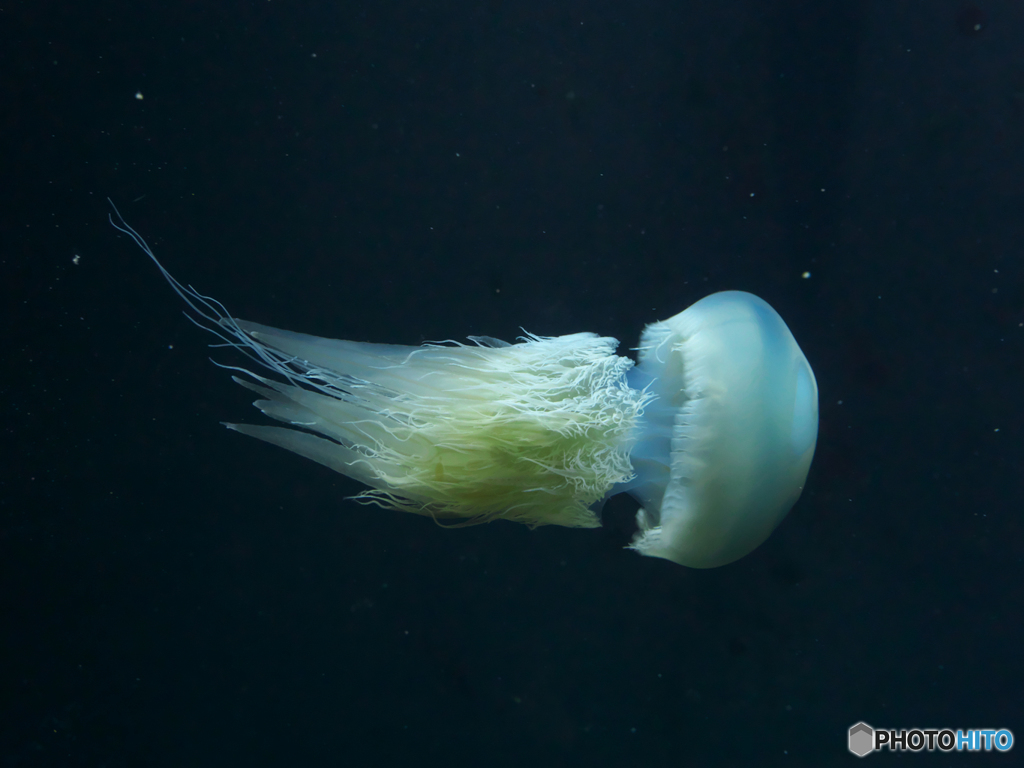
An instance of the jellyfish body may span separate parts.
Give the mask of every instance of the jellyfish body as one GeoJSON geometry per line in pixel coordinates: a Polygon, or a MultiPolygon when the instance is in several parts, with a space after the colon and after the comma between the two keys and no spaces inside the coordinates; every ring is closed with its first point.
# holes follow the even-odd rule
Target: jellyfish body
{"type": "Polygon", "coordinates": [[[191,319],[268,370],[268,377],[238,367],[235,381],[260,395],[255,407],[284,426],[227,424],[228,428],[290,450],[369,486],[355,499],[431,517],[444,524],[469,524],[505,519],[531,525],[600,526],[597,510],[607,497],[625,491],[641,502],[635,551],[695,567],[711,567],[733,561],[760,545],[799,497],[813,454],[817,431],[817,393],[812,371],[784,322],[765,302],[749,294],[730,292],[711,295],[669,320],[648,326],[642,337],[639,366],[616,353],[617,340],[586,333],[555,337],[526,336],[513,345],[478,336],[469,344],[385,345],[326,339],[233,319],[220,303],[182,285],[161,266],[144,240],[119,217],[112,224],[137,242],[192,310],[191,319]]]}
{"type": "Polygon", "coordinates": [[[632,547],[642,554],[662,558],[693,567],[712,567],[732,562],[753,550],[769,536],[800,496],[816,446],[818,423],[818,402],[815,375],[784,321],[765,301],[749,293],[730,291],[710,295],[668,320],[649,325],[642,334],[639,366],[629,375],[632,382],[654,395],[641,417],[631,459],[636,475],[622,487],[642,504],[637,516],[639,530],[632,547]]]}

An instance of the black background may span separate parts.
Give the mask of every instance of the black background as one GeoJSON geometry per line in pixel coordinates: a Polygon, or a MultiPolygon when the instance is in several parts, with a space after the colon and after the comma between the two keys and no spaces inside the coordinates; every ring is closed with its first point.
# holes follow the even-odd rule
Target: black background
{"type": "Polygon", "coordinates": [[[879,727],[1008,727],[1022,738],[1022,373],[1024,369],[1024,6],[1020,2],[731,0],[716,3],[503,1],[58,3],[9,0],[0,11],[0,196],[4,437],[0,489],[0,766],[450,765],[830,765],[850,762],[845,731],[860,719],[879,727]],[[181,304],[143,254],[107,224],[109,195],[173,273],[247,319],[329,337],[411,344],[430,339],[599,331],[635,346],[641,328],[718,289],[747,289],[767,299],[786,319],[816,371],[822,404],[818,450],[804,497],[769,541],[743,561],[702,572],[625,552],[636,505],[618,497],[595,532],[497,524],[459,530],[345,501],[359,486],[310,462],[222,429],[218,421],[257,420],[246,395],[208,361],[207,338],[180,314],[181,304]]]}

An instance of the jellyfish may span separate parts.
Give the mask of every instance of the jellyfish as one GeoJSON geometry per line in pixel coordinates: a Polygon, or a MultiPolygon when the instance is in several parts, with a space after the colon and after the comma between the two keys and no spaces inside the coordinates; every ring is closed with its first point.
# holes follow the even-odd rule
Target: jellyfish
{"type": "Polygon", "coordinates": [[[648,325],[640,337],[637,362],[616,354],[618,340],[588,332],[552,337],[527,334],[513,343],[472,335],[467,343],[447,342],[408,346],[328,339],[235,319],[221,303],[177,281],[115,209],[109,221],[144,251],[188,307],[185,315],[254,362],[249,368],[229,366],[235,382],[259,396],[254,406],[280,425],[225,423],[226,427],[305,457],[367,486],[354,500],[427,517],[442,525],[458,526],[505,520],[536,526],[598,527],[604,501],[624,491],[638,502],[637,531],[629,549],[696,569],[728,565],[764,542],[801,496],[816,445],[818,421],[817,385],[812,369],[783,319],[765,301],[747,292],[729,291],[710,294],[669,319],[648,325]]]}

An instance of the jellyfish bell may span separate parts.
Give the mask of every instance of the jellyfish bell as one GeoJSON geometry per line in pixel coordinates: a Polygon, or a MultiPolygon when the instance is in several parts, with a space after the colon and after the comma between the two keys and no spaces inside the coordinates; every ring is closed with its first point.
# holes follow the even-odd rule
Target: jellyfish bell
{"type": "Polygon", "coordinates": [[[639,531],[631,549],[695,568],[721,566],[751,552],[768,536],[800,496],[813,454],[817,432],[817,391],[812,371],[784,322],[765,302],[748,293],[728,292],[710,295],[671,319],[648,326],[641,337],[639,364],[615,354],[618,341],[587,332],[557,337],[526,336],[511,344],[486,337],[471,337],[470,344],[387,345],[328,339],[237,320],[218,302],[178,282],[115,209],[111,224],[136,241],[191,310],[188,317],[267,371],[267,377],[241,367],[233,380],[260,396],[253,405],[283,426],[226,424],[228,428],[287,449],[367,485],[357,500],[430,517],[444,525],[467,525],[502,519],[538,526],[598,527],[600,505],[610,496],[624,491],[640,501],[639,531]]]}
{"type": "Polygon", "coordinates": [[[638,366],[626,376],[655,395],[638,420],[638,437],[630,455],[635,477],[621,487],[642,504],[637,516],[639,531],[631,547],[640,553],[698,568],[721,566],[746,555],[764,541],[787,514],[801,494],[815,449],[818,425],[818,402],[815,375],[784,321],[764,300],[745,292],[730,291],[711,294],[670,319],[647,326],[641,338],[638,366]]]}

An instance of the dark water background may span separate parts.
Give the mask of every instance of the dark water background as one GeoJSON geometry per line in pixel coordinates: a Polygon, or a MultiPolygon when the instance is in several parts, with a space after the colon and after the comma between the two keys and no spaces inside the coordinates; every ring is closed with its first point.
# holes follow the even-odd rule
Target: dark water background
{"type": "MultiPolygon", "coordinates": [[[[470,765],[511,766],[836,765],[850,763],[845,730],[860,719],[879,727],[1008,727],[1024,739],[1022,409],[1024,347],[1024,5],[1016,1],[760,2],[454,2],[58,2],[11,0],[0,11],[0,202],[4,437],[0,481],[0,766],[470,765]],[[359,486],[312,463],[222,429],[218,421],[254,419],[248,396],[208,361],[207,338],[180,315],[180,303],[145,257],[106,223],[109,195],[175,274],[247,319],[331,337],[413,344],[430,339],[596,331],[635,346],[641,328],[718,289],[747,289],[767,299],[786,319],[815,369],[822,397],[819,448],[804,497],[772,538],[747,559],[700,572],[626,552],[636,505],[622,498],[608,506],[603,530],[529,529],[502,523],[456,531],[345,501],[359,486]]],[[[928,757],[875,755],[868,760],[911,763],[928,757]]]]}

